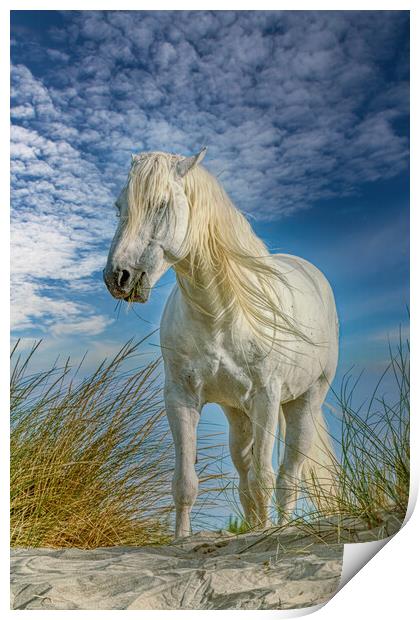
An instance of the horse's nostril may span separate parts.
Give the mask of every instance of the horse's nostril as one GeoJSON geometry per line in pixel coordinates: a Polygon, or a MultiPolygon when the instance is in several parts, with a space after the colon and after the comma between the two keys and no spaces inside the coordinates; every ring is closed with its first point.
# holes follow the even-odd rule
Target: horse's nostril
{"type": "Polygon", "coordinates": [[[122,288],[129,282],[130,278],[130,272],[126,270],[121,270],[118,274],[118,286],[122,288]]]}

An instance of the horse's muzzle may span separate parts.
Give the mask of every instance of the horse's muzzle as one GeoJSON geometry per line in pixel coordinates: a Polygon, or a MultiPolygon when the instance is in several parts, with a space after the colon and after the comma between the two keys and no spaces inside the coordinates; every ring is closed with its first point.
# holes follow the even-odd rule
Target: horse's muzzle
{"type": "Polygon", "coordinates": [[[110,272],[105,268],[103,271],[103,279],[109,291],[114,298],[123,300],[129,302],[145,303],[149,299],[151,287],[147,272],[142,272],[137,276],[124,269],[110,272]]]}

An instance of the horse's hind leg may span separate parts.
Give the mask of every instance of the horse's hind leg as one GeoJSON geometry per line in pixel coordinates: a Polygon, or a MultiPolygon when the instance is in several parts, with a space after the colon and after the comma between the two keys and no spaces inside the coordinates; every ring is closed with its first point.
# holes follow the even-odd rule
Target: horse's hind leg
{"type": "Polygon", "coordinates": [[[269,509],[275,485],[275,478],[272,464],[273,452],[277,428],[280,397],[264,392],[254,396],[250,414],[252,420],[253,434],[252,462],[248,477],[248,482],[252,497],[256,505],[257,523],[261,528],[270,526],[269,515],[269,509]]]}
{"type": "Polygon", "coordinates": [[[285,440],[285,446],[283,462],[279,469],[276,484],[276,503],[280,518],[280,523],[285,523],[295,509],[300,489],[303,469],[306,460],[313,449],[313,445],[317,438],[317,425],[322,415],[321,407],[329,388],[329,382],[322,376],[309,390],[295,400],[282,404],[286,427],[285,440]]]}
{"type": "Polygon", "coordinates": [[[229,422],[229,444],[232,461],[239,475],[239,495],[244,514],[245,520],[248,524],[253,525],[255,521],[256,517],[255,503],[251,495],[248,482],[248,476],[252,461],[252,452],[253,438],[252,425],[247,415],[244,411],[232,407],[224,406],[224,410],[229,422]]]}
{"type": "Polygon", "coordinates": [[[190,513],[198,492],[198,478],[195,470],[196,454],[196,432],[199,419],[199,411],[193,404],[189,404],[187,396],[180,391],[173,387],[165,386],[165,399],[166,411],[175,446],[175,469],[172,484],[172,489],[176,511],[176,517],[175,538],[190,536],[190,513]]]}

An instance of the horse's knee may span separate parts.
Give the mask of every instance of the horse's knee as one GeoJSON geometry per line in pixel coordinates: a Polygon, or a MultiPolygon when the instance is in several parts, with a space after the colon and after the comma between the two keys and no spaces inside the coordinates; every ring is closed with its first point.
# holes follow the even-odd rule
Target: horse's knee
{"type": "Polygon", "coordinates": [[[245,459],[240,461],[232,458],[232,461],[238,474],[241,484],[246,485],[248,484],[248,478],[250,470],[251,464],[251,459],[245,459]]]}
{"type": "Polygon", "coordinates": [[[304,463],[306,459],[306,453],[309,451],[309,447],[305,453],[299,450],[289,449],[286,453],[284,457],[283,462],[279,469],[279,475],[297,475],[300,473],[304,463]]]}
{"type": "Polygon", "coordinates": [[[195,502],[198,492],[198,477],[195,471],[192,470],[188,472],[175,472],[172,482],[172,489],[174,501],[177,507],[191,507],[195,502]]]}

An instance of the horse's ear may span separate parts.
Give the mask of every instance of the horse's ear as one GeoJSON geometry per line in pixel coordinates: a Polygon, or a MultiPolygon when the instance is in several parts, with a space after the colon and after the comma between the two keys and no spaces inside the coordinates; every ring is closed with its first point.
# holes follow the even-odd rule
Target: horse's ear
{"type": "Polygon", "coordinates": [[[136,155],[135,154],[131,154],[131,164],[133,164],[134,163],[136,159],[136,155]]]}
{"type": "Polygon", "coordinates": [[[196,166],[203,160],[205,156],[207,151],[207,147],[203,147],[198,154],[190,157],[185,158],[177,162],[176,167],[177,174],[181,177],[184,177],[190,170],[196,166]]]}

